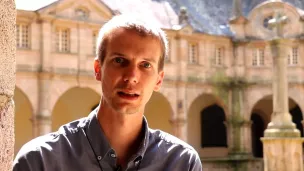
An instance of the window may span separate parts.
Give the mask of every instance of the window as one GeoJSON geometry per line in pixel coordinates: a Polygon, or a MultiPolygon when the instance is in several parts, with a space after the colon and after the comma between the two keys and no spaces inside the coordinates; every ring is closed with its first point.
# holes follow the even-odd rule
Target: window
{"type": "Polygon", "coordinates": [[[219,66],[221,66],[223,62],[224,48],[222,47],[217,47],[215,50],[215,54],[214,65],[219,66]]]}
{"type": "Polygon", "coordinates": [[[56,48],[57,52],[70,52],[70,33],[69,29],[57,29],[56,34],[56,48]]]}
{"type": "Polygon", "coordinates": [[[253,52],[253,56],[252,65],[255,66],[263,66],[264,64],[264,49],[258,48],[260,49],[255,49],[253,52]]]}
{"type": "Polygon", "coordinates": [[[189,63],[194,64],[198,62],[198,45],[193,43],[190,43],[188,47],[188,52],[189,60],[188,58],[189,62],[189,63]]]}
{"type": "Polygon", "coordinates": [[[289,65],[297,65],[298,63],[298,48],[297,47],[293,47],[291,51],[291,52],[292,53],[287,56],[288,64],[289,65]]]}
{"type": "Polygon", "coordinates": [[[17,48],[29,48],[29,36],[30,38],[29,33],[29,25],[25,24],[17,24],[16,27],[16,40],[17,48]]]}
{"type": "Polygon", "coordinates": [[[92,37],[92,39],[93,51],[92,51],[95,56],[96,52],[96,42],[97,44],[96,40],[97,42],[97,37],[98,33],[97,32],[93,32],[92,37]]]}

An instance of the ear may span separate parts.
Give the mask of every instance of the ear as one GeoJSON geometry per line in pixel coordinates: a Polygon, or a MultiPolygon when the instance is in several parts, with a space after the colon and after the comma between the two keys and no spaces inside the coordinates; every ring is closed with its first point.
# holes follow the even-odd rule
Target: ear
{"type": "Polygon", "coordinates": [[[95,57],[94,64],[95,78],[96,80],[101,81],[101,68],[99,60],[96,58],[95,57]]]}
{"type": "Polygon", "coordinates": [[[163,81],[164,75],[164,71],[162,71],[158,73],[157,83],[156,84],[154,88],[154,91],[159,91],[161,87],[163,81]]]}

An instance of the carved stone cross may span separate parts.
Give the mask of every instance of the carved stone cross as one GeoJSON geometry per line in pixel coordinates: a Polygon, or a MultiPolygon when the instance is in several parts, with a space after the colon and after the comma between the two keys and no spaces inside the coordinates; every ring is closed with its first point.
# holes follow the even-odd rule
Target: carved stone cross
{"type": "Polygon", "coordinates": [[[273,28],[275,28],[275,33],[276,31],[275,37],[278,38],[279,38],[283,36],[283,28],[284,26],[287,22],[288,18],[287,16],[282,16],[281,13],[277,13],[274,18],[269,20],[268,23],[268,27],[272,29],[273,28]]]}

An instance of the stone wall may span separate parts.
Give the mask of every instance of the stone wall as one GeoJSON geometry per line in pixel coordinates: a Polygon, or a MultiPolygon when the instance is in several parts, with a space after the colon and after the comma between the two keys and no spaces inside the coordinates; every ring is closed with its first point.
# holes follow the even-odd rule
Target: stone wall
{"type": "Polygon", "coordinates": [[[15,67],[16,45],[15,33],[16,13],[15,4],[14,0],[0,0],[0,38],[0,166],[1,170],[11,170],[12,163],[13,159],[14,150],[14,103],[12,99],[14,93],[15,81],[15,67]]]}

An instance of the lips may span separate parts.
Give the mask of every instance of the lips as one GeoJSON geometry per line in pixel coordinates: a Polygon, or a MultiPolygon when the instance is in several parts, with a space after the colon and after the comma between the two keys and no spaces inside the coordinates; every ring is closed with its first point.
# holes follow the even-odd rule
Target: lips
{"type": "Polygon", "coordinates": [[[131,92],[121,91],[120,90],[117,94],[122,98],[132,100],[136,100],[139,96],[139,94],[131,92]]]}

